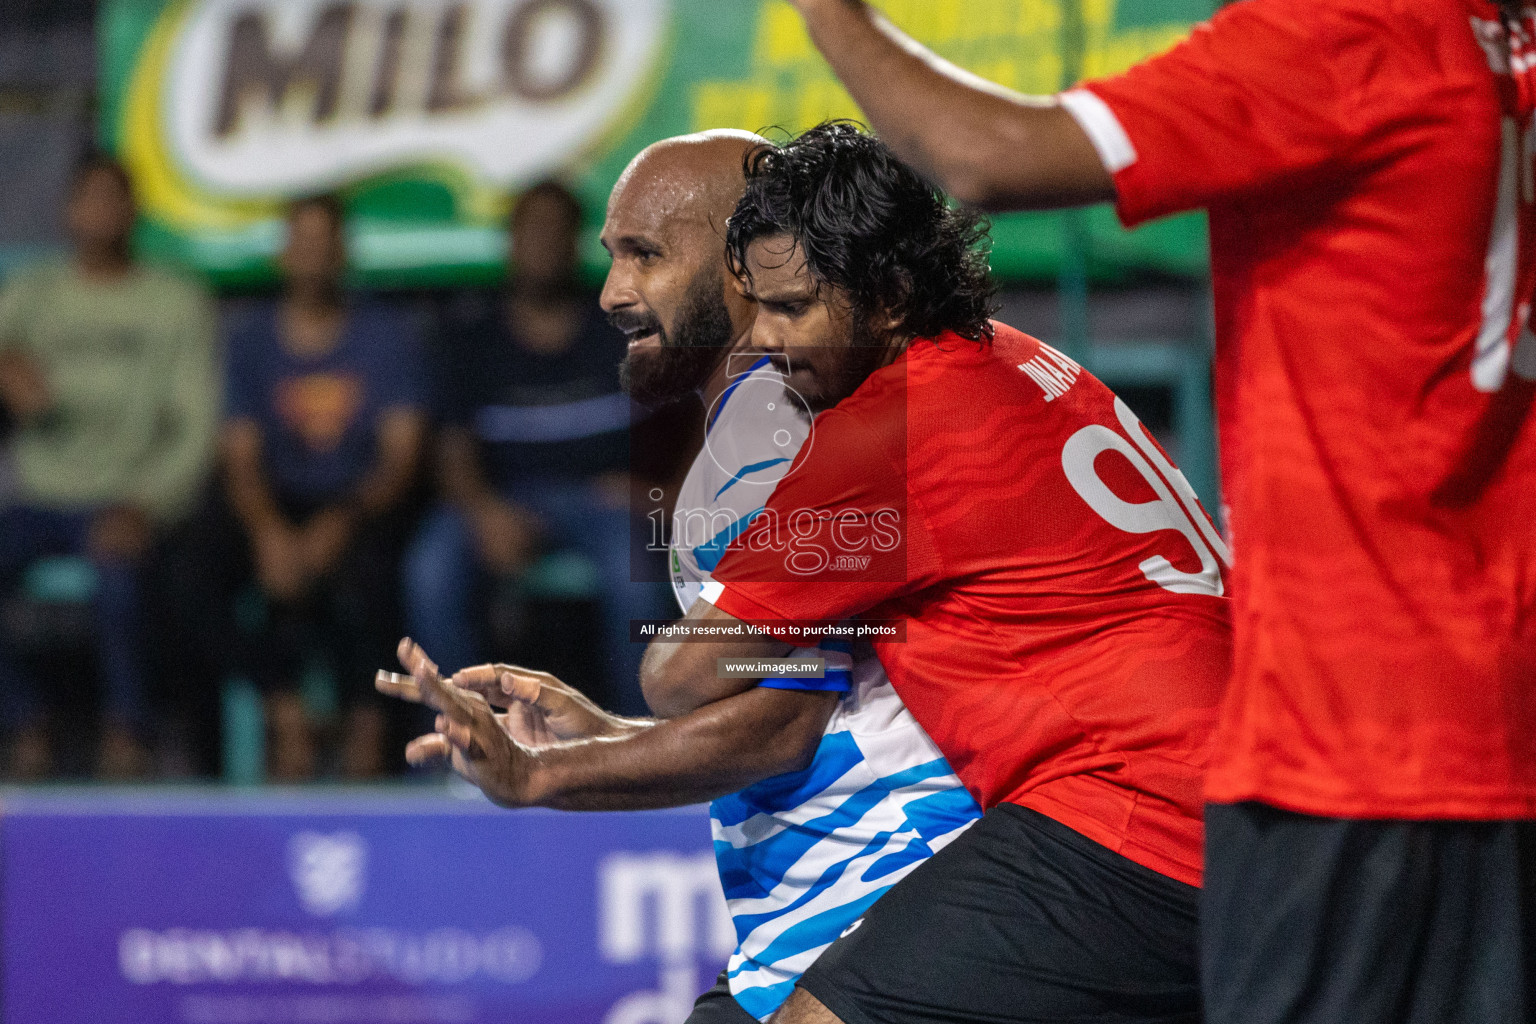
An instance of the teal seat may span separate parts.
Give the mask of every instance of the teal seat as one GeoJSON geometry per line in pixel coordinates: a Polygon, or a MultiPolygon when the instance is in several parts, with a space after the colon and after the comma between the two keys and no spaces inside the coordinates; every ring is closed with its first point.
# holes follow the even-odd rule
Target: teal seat
{"type": "Polygon", "coordinates": [[[254,684],[242,677],[226,680],[221,693],[223,740],[221,754],[223,779],[231,785],[251,786],[260,784],[265,778],[265,722],[261,696],[254,684]]]}
{"type": "Polygon", "coordinates": [[[28,599],[43,604],[89,604],[95,596],[98,584],[96,571],[87,559],[77,556],[53,556],[38,560],[28,567],[23,577],[23,592],[28,599]]]}
{"type": "Polygon", "coordinates": [[[579,552],[572,550],[560,550],[547,554],[528,569],[520,579],[520,590],[526,597],[535,599],[573,601],[597,598],[601,592],[601,574],[595,562],[579,552]]]}
{"type": "MultiPolygon", "coordinates": [[[[265,717],[262,697],[258,689],[249,679],[235,677],[225,681],[221,694],[223,732],[222,771],[225,782],[234,785],[257,785],[265,781],[265,717]]],[[[334,717],[338,707],[336,679],[328,666],[310,659],[303,667],[299,689],[309,713],[319,720],[334,717]]],[[[266,599],[257,588],[251,587],[236,597],[235,616],[237,629],[249,636],[265,628],[268,609],[266,599]]]]}

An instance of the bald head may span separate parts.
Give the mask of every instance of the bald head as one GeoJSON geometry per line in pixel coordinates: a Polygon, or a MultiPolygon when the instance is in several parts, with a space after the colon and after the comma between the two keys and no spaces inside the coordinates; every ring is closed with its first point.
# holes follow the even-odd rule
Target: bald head
{"type": "Polygon", "coordinates": [[[624,374],[633,396],[652,405],[677,398],[699,388],[729,348],[750,329],[756,307],[738,291],[727,270],[725,239],[727,222],[745,190],[744,160],[753,149],[766,143],[761,137],[741,131],[713,131],[663,140],[643,150],[623,172],[610,198],[601,241],[613,259],[601,302],[613,321],[630,339],[624,374]]]}
{"type": "Polygon", "coordinates": [[[753,133],[731,130],[718,130],[670,138],[651,145],[635,157],[618,180],[609,200],[609,214],[654,229],[670,222],[685,230],[714,229],[723,240],[723,228],[745,188],[743,165],[747,154],[767,141],[753,133]]]}

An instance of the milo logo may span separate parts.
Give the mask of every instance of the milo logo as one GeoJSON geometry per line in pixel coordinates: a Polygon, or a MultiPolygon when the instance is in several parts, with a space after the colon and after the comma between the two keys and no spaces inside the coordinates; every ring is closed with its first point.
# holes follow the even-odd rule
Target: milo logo
{"type": "Polygon", "coordinates": [[[669,0],[204,0],[183,8],[163,71],[161,108],[171,149],[182,168],[206,190],[237,196],[262,196],[322,187],[396,167],[449,163],[500,187],[512,187],[562,166],[601,137],[645,83],[647,70],[656,67],[670,12],[669,0]]]}

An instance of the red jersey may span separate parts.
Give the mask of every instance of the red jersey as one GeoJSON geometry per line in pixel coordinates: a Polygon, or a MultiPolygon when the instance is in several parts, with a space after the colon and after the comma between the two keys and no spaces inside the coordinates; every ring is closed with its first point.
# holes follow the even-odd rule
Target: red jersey
{"type": "Polygon", "coordinates": [[[1063,97],[1114,174],[1120,216],[1128,225],[1177,210],[1208,207],[1217,327],[1217,397],[1233,553],[1234,677],[1217,738],[1206,794],[1214,802],[1257,800],[1299,812],[1338,817],[1487,819],[1536,815],[1536,430],[1531,421],[1536,342],[1527,327],[1533,280],[1532,22],[1507,39],[1497,9],[1485,0],[1244,0],[1225,9],[1167,54],[1063,97]]]}
{"type": "Polygon", "coordinates": [[[874,373],[852,396],[816,419],[812,436],[761,515],[716,567],[714,604],[742,620],[821,624],[854,617],[905,622],[905,641],[877,641],[874,648],[899,695],[985,810],[1003,801],[1030,807],[1147,867],[1194,885],[1201,871],[1201,779],[1230,662],[1230,633],[1222,565],[1227,550],[1184,478],[1127,407],[1077,364],[1034,339],[1000,324],[990,346],[948,335],[915,342],[897,362],[874,373]]]}

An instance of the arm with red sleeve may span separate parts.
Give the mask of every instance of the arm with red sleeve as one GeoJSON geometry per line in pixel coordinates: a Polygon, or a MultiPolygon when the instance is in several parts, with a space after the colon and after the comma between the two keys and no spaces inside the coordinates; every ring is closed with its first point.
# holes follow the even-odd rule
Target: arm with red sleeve
{"type": "Polygon", "coordinates": [[[790,631],[839,623],[939,581],[944,576],[937,547],[908,488],[903,430],[892,430],[889,418],[867,418],[842,406],[817,418],[814,437],[750,528],[728,550],[685,622],[729,626],[747,622],[765,627],[777,640],[763,640],[753,653],[740,643],[652,642],[642,669],[642,686],[651,709],[661,716],[676,716],[749,688],[756,681],[717,678],[716,659],[816,643],[818,639],[790,631]]]}
{"type": "Polygon", "coordinates": [[[1049,208],[1116,199],[1122,219],[1131,224],[1171,212],[1205,207],[1322,168],[1343,156],[1368,127],[1362,118],[1379,107],[1359,100],[1375,65],[1385,60],[1398,12],[1358,0],[1249,0],[1226,7],[1174,48],[1115,76],[1051,97],[1026,97],[982,81],[928,52],[864,3],[851,0],[796,0],[814,39],[877,131],[900,154],[961,200],[994,209],[1049,208]]]}

